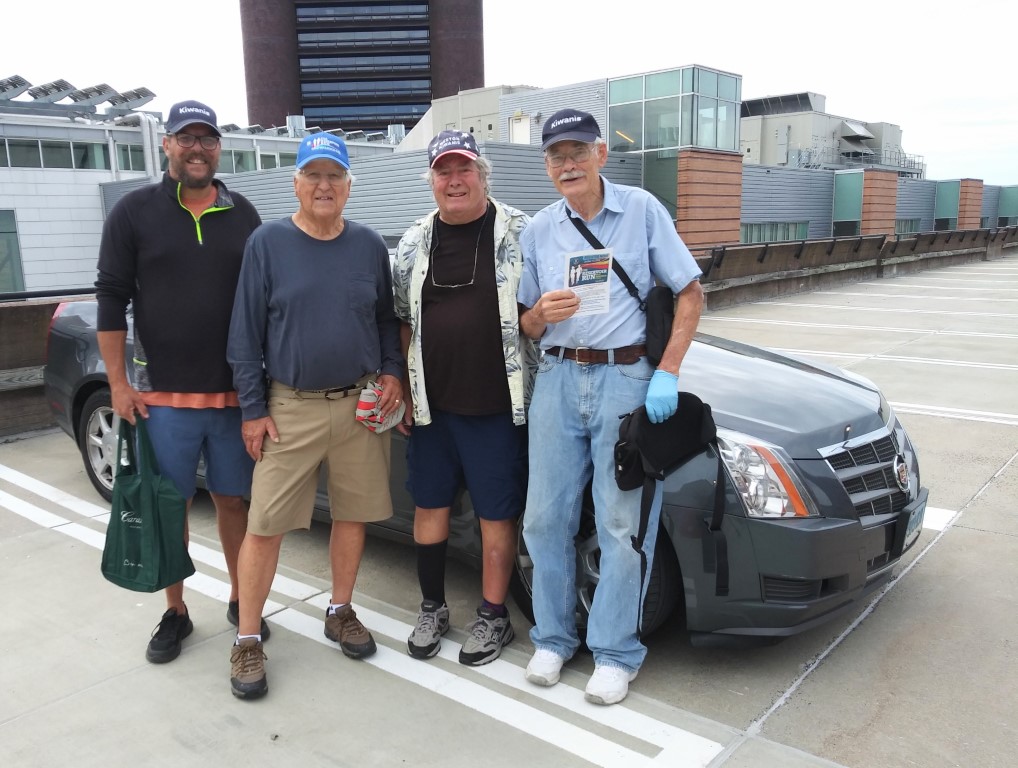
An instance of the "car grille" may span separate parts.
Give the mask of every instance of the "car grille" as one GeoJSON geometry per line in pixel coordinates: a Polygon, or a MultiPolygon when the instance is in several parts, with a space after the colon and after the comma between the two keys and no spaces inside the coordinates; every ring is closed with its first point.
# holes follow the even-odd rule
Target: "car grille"
{"type": "Polygon", "coordinates": [[[888,433],[874,441],[831,454],[827,458],[828,463],[849,495],[856,512],[860,517],[896,513],[908,504],[908,495],[900,490],[894,476],[894,460],[900,450],[893,433],[888,433]]]}

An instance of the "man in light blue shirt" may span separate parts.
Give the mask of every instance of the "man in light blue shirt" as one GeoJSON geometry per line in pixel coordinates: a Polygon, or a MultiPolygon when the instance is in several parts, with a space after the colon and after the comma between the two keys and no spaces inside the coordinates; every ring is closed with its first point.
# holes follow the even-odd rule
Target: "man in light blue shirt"
{"type": "MultiPolygon", "coordinates": [[[[589,613],[586,641],[594,656],[595,670],[586,688],[587,701],[609,705],[623,700],[647,653],[638,632],[645,585],[641,583],[641,555],[631,544],[639,526],[641,490],[620,491],[614,479],[613,465],[620,416],[644,404],[651,422],[661,422],[677,411],[679,369],[694,335],[704,303],[699,270],[665,209],[645,190],[613,184],[599,174],[608,156],[596,119],[586,113],[566,108],[549,117],[542,134],[547,173],[564,198],[539,212],[521,236],[525,268],[518,292],[521,331],[540,342],[543,352],[530,409],[530,472],[523,538],[533,562],[534,654],[525,673],[531,683],[548,686],[557,683],[562,666],[580,646],[575,621],[576,590],[574,538],[578,529],[585,488],[591,481],[600,552],[600,578],[589,613]],[[602,270],[600,286],[567,288],[571,263],[604,264],[609,256],[620,263],[643,298],[658,281],[679,296],[670,338],[656,370],[646,358],[646,315],[615,273],[602,270]],[[571,219],[581,220],[609,254],[593,248],[571,219]]],[[[659,482],[643,547],[650,574],[661,506],[661,487],[659,482]]]]}

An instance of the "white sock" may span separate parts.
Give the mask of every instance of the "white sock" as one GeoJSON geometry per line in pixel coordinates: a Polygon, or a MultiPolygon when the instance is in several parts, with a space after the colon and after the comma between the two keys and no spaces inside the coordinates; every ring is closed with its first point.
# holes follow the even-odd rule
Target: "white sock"
{"type": "Polygon", "coordinates": [[[259,642],[263,641],[262,640],[261,634],[247,635],[242,635],[238,633],[237,637],[237,641],[235,644],[239,645],[241,640],[254,638],[259,642]]]}
{"type": "Polygon", "coordinates": [[[348,604],[330,604],[327,615],[333,615],[348,604]]]}

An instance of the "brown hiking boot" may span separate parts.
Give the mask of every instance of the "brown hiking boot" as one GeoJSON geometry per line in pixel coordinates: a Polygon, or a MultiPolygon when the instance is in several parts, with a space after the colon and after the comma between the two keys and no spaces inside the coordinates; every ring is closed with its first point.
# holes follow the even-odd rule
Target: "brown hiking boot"
{"type": "Polygon", "coordinates": [[[363,658],[376,653],[376,644],[370,633],[357,618],[354,610],[350,605],[346,605],[331,615],[327,612],[325,622],[325,636],[331,640],[339,643],[344,654],[351,658],[363,658]]]}
{"type": "Polygon", "coordinates": [[[244,638],[232,647],[231,654],[231,684],[233,696],[244,699],[251,699],[263,696],[268,691],[264,662],[267,657],[264,653],[262,643],[253,638],[244,638]]]}

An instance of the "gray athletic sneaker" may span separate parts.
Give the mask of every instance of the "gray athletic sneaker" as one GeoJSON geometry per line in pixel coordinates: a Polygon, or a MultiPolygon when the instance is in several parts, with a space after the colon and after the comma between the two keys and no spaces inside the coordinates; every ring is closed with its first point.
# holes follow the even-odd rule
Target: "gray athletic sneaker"
{"type": "Polygon", "coordinates": [[[484,607],[478,607],[476,620],[467,628],[470,635],[463,644],[459,656],[459,662],[466,665],[477,666],[489,663],[500,656],[502,648],[514,640],[514,632],[508,614],[501,618],[484,607]]]}
{"type": "Polygon", "coordinates": [[[421,659],[429,658],[437,654],[440,647],[440,638],[449,630],[449,610],[447,606],[441,605],[434,601],[426,600],[422,602],[416,625],[407,642],[407,649],[410,656],[421,659]]]}

